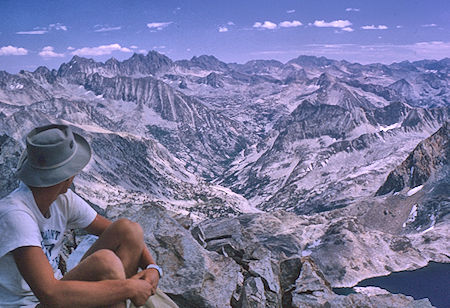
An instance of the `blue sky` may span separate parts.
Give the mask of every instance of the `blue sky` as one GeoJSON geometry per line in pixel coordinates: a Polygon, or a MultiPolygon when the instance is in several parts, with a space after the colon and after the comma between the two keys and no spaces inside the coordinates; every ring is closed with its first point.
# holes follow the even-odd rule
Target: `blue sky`
{"type": "Polygon", "coordinates": [[[125,1],[7,0],[0,0],[0,70],[16,73],[22,69],[32,71],[41,65],[57,69],[61,63],[67,62],[75,55],[91,58],[97,61],[104,61],[112,57],[122,60],[130,57],[134,53],[146,53],[150,50],[161,52],[174,60],[185,59],[204,54],[213,55],[225,62],[243,63],[253,59],[275,59],[285,62],[303,54],[320,56],[353,62],[368,63],[378,62],[387,63],[404,60],[439,59],[450,56],[450,0],[356,0],[352,1],[336,0],[270,0],[185,1],[166,0],[149,1],[129,0],[125,1]]]}

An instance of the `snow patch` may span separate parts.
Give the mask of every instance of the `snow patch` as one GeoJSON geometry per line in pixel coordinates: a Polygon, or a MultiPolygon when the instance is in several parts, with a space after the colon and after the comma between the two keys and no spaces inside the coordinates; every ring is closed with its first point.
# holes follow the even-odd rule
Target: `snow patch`
{"type": "Polygon", "coordinates": [[[406,227],[407,224],[414,222],[417,216],[417,204],[414,204],[412,208],[408,217],[408,218],[404,224],[403,222],[403,227],[406,227]]]}
{"type": "Polygon", "coordinates": [[[432,214],[430,220],[431,218],[431,226],[422,232],[423,233],[425,233],[429,231],[433,230],[436,222],[436,218],[434,214],[432,214]]]}
{"type": "Polygon", "coordinates": [[[318,239],[314,241],[313,242],[312,244],[307,247],[311,248],[315,248],[318,247],[321,243],[321,241],[322,240],[318,239]]]}
{"type": "Polygon", "coordinates": [[[23,89],[24,87],[24,85],[23,85],[19,83],[20,84],[12,84],[8,87],[12,90],[16,90],[23,89]]]}
{"type": "Polygon", "coordinates": [[[383,132],[387,131],[401,127],[401,123],[397,123],[387,126],[380,126],[379,129],[381,131],[385,131],[383,132]]]}
{"type": "Polygon", "coordinates": [[[423,188],[423,185],[419,185],[421,186],[418,186],[414,188],[413,188],[407,192],[407,196],[411,196],[415,194],[423,188]]]}
{"type": "Polygon", "coordinates": [[[319,239],[315,239],[311,244],[307,244],[307,246],[305,247],[309,248],[302,251],[302,256],[308,256],[312,254],[312,250],[310,249],[316,248],[321,245],[321,240],[319,239]]]}
{"type": "Polygon", "coordinates": [[[313,253],[312,252],[311,250],[303,250],[301,254],[303,256],[301,257],[309,256],[313,253]]]}

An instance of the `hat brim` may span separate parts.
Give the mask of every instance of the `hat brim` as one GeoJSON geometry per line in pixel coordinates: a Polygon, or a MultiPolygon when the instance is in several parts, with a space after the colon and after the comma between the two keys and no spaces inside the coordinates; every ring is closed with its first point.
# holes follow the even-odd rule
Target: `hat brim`
{"type": "Polygon", "coordinates": [[[81,136],[75,133],[73,133],[75,141],[77,144],[77,151],[71,160],[65,164],[56,168],[48,169],[40,169],[32,167],[27,158],[26,149],[22,155],[26,157],[21,158],[15,175],[28,186],[37,187],[49,187],[55,185],[64,181],[79,173],[89,162],[91,157],[91,149],[87,141],[81,136]]]}

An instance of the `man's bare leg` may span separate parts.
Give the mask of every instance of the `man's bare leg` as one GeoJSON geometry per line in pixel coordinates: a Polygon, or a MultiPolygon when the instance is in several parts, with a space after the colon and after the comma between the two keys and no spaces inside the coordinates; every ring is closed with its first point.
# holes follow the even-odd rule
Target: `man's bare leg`
{"type": "Polygon", "coordinates": [[[103,249],[108,249],[114,252],[121,260],[126,274],[126,278],[129,278],[137,273],[141,257],[144,247],[143,231],[140,225],[127,219],[119,219],[110,225],[102,234],[99,238],[90,248],[85,254],[82,259],[83,260],[96,251],[103,249]]]}
{"type": "MultiPolygon", "coordinates": [[[[95,252],[88,256],[69,272],[65,274],[61,280],[95,281],[108,280],[117,280],[126,278],[125,272],[121,261],[111,250],[103,249],[95,252]]],[[[107,307],[118,308],[125,308],[127,303],[123,302],[107,307]]]]}
{"type": "MultiPolygon", "coordinates": [[[[89,249],[82,258],[81,262],[64,276],[61,280],[98,281],[112,279],[124,279],[129,278],[137,273],[140,260],[144,246],[143,231],[139,224],[132,222],[127,219],[119,219],[113,223],[104,231],[96,242],[89,249]]],[[[121,303],[108,307],[118,308],[122,308],[126,307],[126,303],[121,303]]]]}

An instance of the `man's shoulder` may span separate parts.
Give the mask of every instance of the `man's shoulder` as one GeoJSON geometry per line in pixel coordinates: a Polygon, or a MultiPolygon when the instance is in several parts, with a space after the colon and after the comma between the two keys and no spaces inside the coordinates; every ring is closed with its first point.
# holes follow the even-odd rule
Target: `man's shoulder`
{"type": "Polygon", "coordinates": [[[31,211],[27,205],[28,197],[25,191],[19,187],[19,188],[15,190],[8,195],[1,199],[0,200],[0,217],[10,212],[16,211],[30,213],[31,211]]]}

